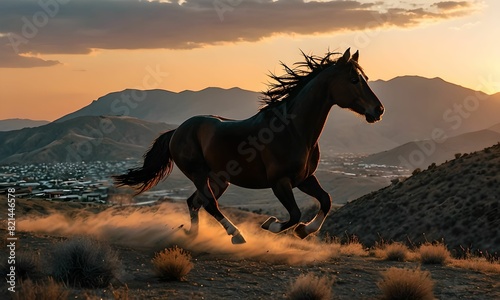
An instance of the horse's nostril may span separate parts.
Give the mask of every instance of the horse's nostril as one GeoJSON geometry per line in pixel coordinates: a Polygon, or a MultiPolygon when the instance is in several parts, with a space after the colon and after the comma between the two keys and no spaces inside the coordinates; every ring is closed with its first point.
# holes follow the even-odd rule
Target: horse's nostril
{"type": "Polygon", "coordinates": [[[383,106],[379,106],[377,109],[379,114],[382,115],[383,114],[385,109],[384,108],[383,106]]]}

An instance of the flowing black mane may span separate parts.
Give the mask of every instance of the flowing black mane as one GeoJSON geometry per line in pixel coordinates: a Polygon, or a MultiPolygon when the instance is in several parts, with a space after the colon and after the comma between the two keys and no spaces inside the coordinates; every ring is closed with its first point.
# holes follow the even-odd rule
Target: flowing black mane
{"type": "MultiPolygon", "coordinates": [[[[279,76],[272,73],[268,76],[275,81],[268,84],[269,87],[267,91],[261,93],[264,95],[260,98],[262,105],[261,110],[268,108],[292,98],[311,80],[318,74],[325,69],[333,65],[338,61],[339,57],[332,59],[332,56],[343,54],[329,51],[323,57],[312,55],[308,55],[301,51],[305,61],[293,63],[294,68],[289,67],[285,63],[280,62],[286,74],[279,76]]],[[[357,70],[367,79],[368,79],[360,65],[355,60],[349,60],[353,67],[357,70]]]]}

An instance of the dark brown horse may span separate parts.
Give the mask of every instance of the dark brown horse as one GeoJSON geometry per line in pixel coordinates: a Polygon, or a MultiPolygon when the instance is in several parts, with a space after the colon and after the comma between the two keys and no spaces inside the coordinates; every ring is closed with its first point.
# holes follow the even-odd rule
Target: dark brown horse
{"type": "Polygon", "coordinates": [[[117,185],[128,185],[137,189],[139,193],[149,189],[171,173],[174,163],[194,184],[197,190],[187,200],[191,218],[191,229],[187,232],[195,236],[198,231],[198,211],[202,206],[224,227],[234,243],[244,243],[245,239],[236,226],[220,212],[217,201],[231,183],[242,187],[254,189],[270,188],[289,213],[289,220],[281,222],[271,216],[261,227],[277,234],[295,225],[295,232],[301,239],[320,229],[331,207],[331,198],[318,182],[315,173],[320,157],[318,141],[331,108],[335,104],[343,108],[347,108],[365,117],[367,122],[372,123],[380,120],[385,109],[366,82],[367,78],[358,62],[358,51],[351,57],[349,49],[337,59],[332,59],[333,53],[328,53],[323,58],[304,54],[305,60],[295,68],[284,66],[286,74],[282,76],[270,75],[276,81],[263,96],[264,105],[256,115],[244,120],[230,120],[215,116],[195,116],[182,123],[177,129],[164,133],[156,139],[149,151],[145,154],[143,166],[135,169],[130,169],[127,174],[115,176],[117,185]],[[320,202],[320,210],[309,223],[299,223],[301,215],[292,191],[295,186],[320,202]]]}

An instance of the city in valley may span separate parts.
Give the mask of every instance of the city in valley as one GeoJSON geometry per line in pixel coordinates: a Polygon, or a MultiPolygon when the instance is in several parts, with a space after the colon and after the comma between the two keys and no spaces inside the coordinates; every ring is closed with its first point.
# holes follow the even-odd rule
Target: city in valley
{"type": "MultiPolygon", "coordinates": [[[[138,165],[141,161],[128,160],[119,162],[114,161],[66,162],[55,163],[15,164],[0,166],[0,194],[6,194],[8,188],[15,188],[16,198],[31,198],[55,201],[92,202],[101,203],[116,203],[123,204],[123,197],[118,197],[119,191],[113,184],[112,175],[120,174],[138,165]]],[[[411,171],[400,167],[362,163],[362,156],[350,155],[339,155],[322,159],[317,171],[327,176],[329,175],[346,177],[354,179],[359,178],[379,178],[388,183],[395,178],[410,176],[411,171]]],[[[186,199],[190,194],[189,181],[183,179],[174,172],[172,176],[179,179],[175,182],[180,184],[161,185],[157,188],[137,196],[134,202],[150,203],[163,198],[178,199],[186,199]]],[[[130,194],[129,201],[133,191],[125,189],[123,193],[130,194]]]]}

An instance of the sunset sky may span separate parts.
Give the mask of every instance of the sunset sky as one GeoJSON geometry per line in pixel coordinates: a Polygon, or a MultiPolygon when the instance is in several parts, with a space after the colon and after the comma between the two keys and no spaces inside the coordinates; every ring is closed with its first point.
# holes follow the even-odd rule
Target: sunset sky
{"type": "Polygon", "coordinates": [[[300,51],[322,55],[328,50],[344,51],[348,47],[360,51],[360,61],[371,80],[381,79],[386,80],[402,75],[418,75],[426,77],[440,77],[451,82],[491,94],[500,91],[500,1],[489,0],[445,1],[343,1],[197,0],[175,1],[101,0],[1,0],[0,5],[0,74],[1,104],[0,119],[15,118],[53,120],[87,105],[93,100],[108,93],[128,88],[149,89],[159,88],[173,91],[198,90],[211,86],[227,88],[237,86],[249,90],[260,91],[265,89],[268,71],[280,73],[279,61],[290,63],[300,60],[300,51]]]}

